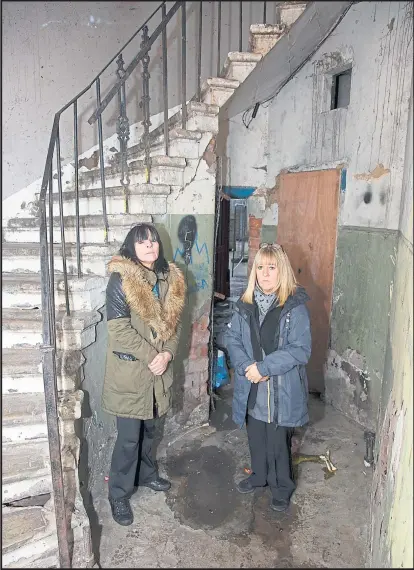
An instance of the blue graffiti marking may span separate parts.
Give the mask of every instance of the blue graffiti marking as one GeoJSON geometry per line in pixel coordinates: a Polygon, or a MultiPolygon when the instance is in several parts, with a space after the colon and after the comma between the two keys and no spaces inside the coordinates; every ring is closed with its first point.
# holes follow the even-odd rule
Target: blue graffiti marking
{"type": "MultiPolygon", "coordinates": [[[[201,255],[204,250],[205,254],[207,260],[208,265],[210,261],[209,258],[209,254],[207,244],[204,242],[200,247],[198,243],[198,240],[195,240],[195,246],[198,254],[201,255]]],[[[180,247],[177,247],[174,254],[173,259],[174,263],[175,262],[178,256],[184,257],[185,251],[184,253],[184,249],[180,249],[180,247]]],[[[191,255],[190,264],[190,265],[193,264],[193,255],[191,255]]]]}

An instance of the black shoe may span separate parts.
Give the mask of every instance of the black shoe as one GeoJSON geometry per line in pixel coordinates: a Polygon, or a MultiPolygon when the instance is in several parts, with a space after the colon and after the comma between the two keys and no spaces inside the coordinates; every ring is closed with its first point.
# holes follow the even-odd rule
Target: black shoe
{"type": "Polygon", "coordinates": [[[289,501],[284,500],[280,500],[273,498],[270,504],[270,508],[275,511],[280,512],[286,512],[288,509],[289,505],[289,501]]]}
{"type": "Polygon", "coordinates": [[[125,498],[114,500],[109,497],[109,502],[111,506],[112,515],[115,521],[119,524],[123,526],[130,526],[133,522],[133,515],[132,510],[130,506],[129,500],[125,498]]]}
{"type": "Polygon", "coordinates": [[[252,485],[250,477],[247,478],[241,481],[236,485],[236,489],[241,493],[245,494],[254,492],[254,491],[256,487],[252,485]]]}
{"type": "Polygon", "coordinates": [[[157,477],[159,478],[153,480],[146,483],[141,483],[140,486],[148,487],[149,488],[155,491],[168,491],[171,487],[171,483],[167,480],[160,477],[157,477]]]}

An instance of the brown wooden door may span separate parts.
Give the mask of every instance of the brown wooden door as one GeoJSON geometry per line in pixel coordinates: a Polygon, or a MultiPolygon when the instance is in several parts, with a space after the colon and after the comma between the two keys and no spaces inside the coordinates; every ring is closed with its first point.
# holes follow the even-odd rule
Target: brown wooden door
{"type": "Polygon", "coordinates": [[[312,336],[312,354],[308,365],[309,391],[324,392],[324,383],[323,370],[329,343],[330,320],[332,300],[334,262],[336,246],[339,185],[339,170],[318,171],[282,174],[276,195],[278,206],[277,242],[282,244],[290,260],[298,282],[305,287],[311,299],[308,304],[311,316],[312,336]]]}

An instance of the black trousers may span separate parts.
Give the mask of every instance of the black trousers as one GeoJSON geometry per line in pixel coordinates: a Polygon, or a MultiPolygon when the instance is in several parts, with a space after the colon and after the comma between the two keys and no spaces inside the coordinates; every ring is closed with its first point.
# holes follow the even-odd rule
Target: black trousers
{"type": "Polygon", "coordinates": [[[135,486],[147,483],[158,477],[157,469],[153,453],[153,443],[156,425],[156,419],[145,420],[117,417],[118,436],[113,450],[109,480],[109,499],[131,498],[135,486]]]}
{"type": "Polygon", "coordinates": [[[276,425],[274,422],[269,423],[258,420],[248,415],[247,418],[247,429],[251,460],[251,482],[253,486],[265,486],[267,483],[271,489],[273,498],[285,501],[289,500],[296,487],[293,477],[292,461],[291,454],[291,440],[294,429],[276,425]]]}

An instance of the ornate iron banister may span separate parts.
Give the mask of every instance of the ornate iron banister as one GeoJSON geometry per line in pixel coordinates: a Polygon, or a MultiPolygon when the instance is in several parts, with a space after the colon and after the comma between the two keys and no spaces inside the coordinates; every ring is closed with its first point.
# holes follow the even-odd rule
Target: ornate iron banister
{"type": "MultiPolygon", "coordinates": [[[[128,212],[128,197],[129,175],[127,157],[130,126],[126,111],[126,81],[141,62],[143,89],[142,103],[143,119],[143,143],[148,183],[150,179],[150,103],[149,74],[150,48],[159,37],[162,41],[162,80],[164,123],[164,154],[169,155],[167,56],[167,25],[181,8],[181,33],[178,41],[181,48],[181,104],[182,108],[181,127],[186,129],[187,65],[187,26],[186,1],[175,2],[167,13],[166,1],[163,1],[88,85],[59,110],[54,116],[39,197],[40,247],[42,318],[42,354],[43,376],[52,477],[60,567],[71,568],[68,521],[66,513],[58,415],[58,389],[56,363],[57,344],[55,306],[55,261],[54,248],[55,236],[60,236],[64,291],[64,305],[67,316],[71,313],[68,277],[60,138],[61,115],[73,105],[73,141],[75,220],[76,268],[78,277],[82,276],[79,180],[79,143],[78,139],[79,99],[95,86],[96,109],[87,122],[92,125],[97,121],[97,132],[100,180],[102,197],[102,213],[104,225],[104,242],[108,244],[108,222],[106,204],[106,191],[102,120],[102,113],[114,97],[118,97],[119,113],[116,129],[120,145],[120,159],[121,183],[125,192],[125,212],[128,212]],[[113,62],[117,63],[116,80],[105,97],[101,101],[101,77],[113,62]],[[141,32],[142,40],[139,51],[125,69],[122,53],[141,32]],[[157,24],[152,34],[148,35],[149,25],[159,12],[161,16],[161,23],[157,24]],[[57,194],[54,194],[54,159],[56,163],[57,194]],[[58,215],[54,215],[54,200],[57,196],[58,215]],[[60,226],[60,231],[54,232],[54,223],[60,226]]],[[[196,83],[197,99],[201,100],[202,32],[203,2],[199,1],[199,10],[196,83]]],[[[222,2],[218,2],[217,55],[217,76],[221,70],[222,2]]],[[[240,1],[238,25],[239,30],[238,47],[241,52],[243,46],[242,28],[243,22],[242,3],[240,1]]],[[[263,5],[263,20],[266,21],[266,1],[263,5]]]]}

